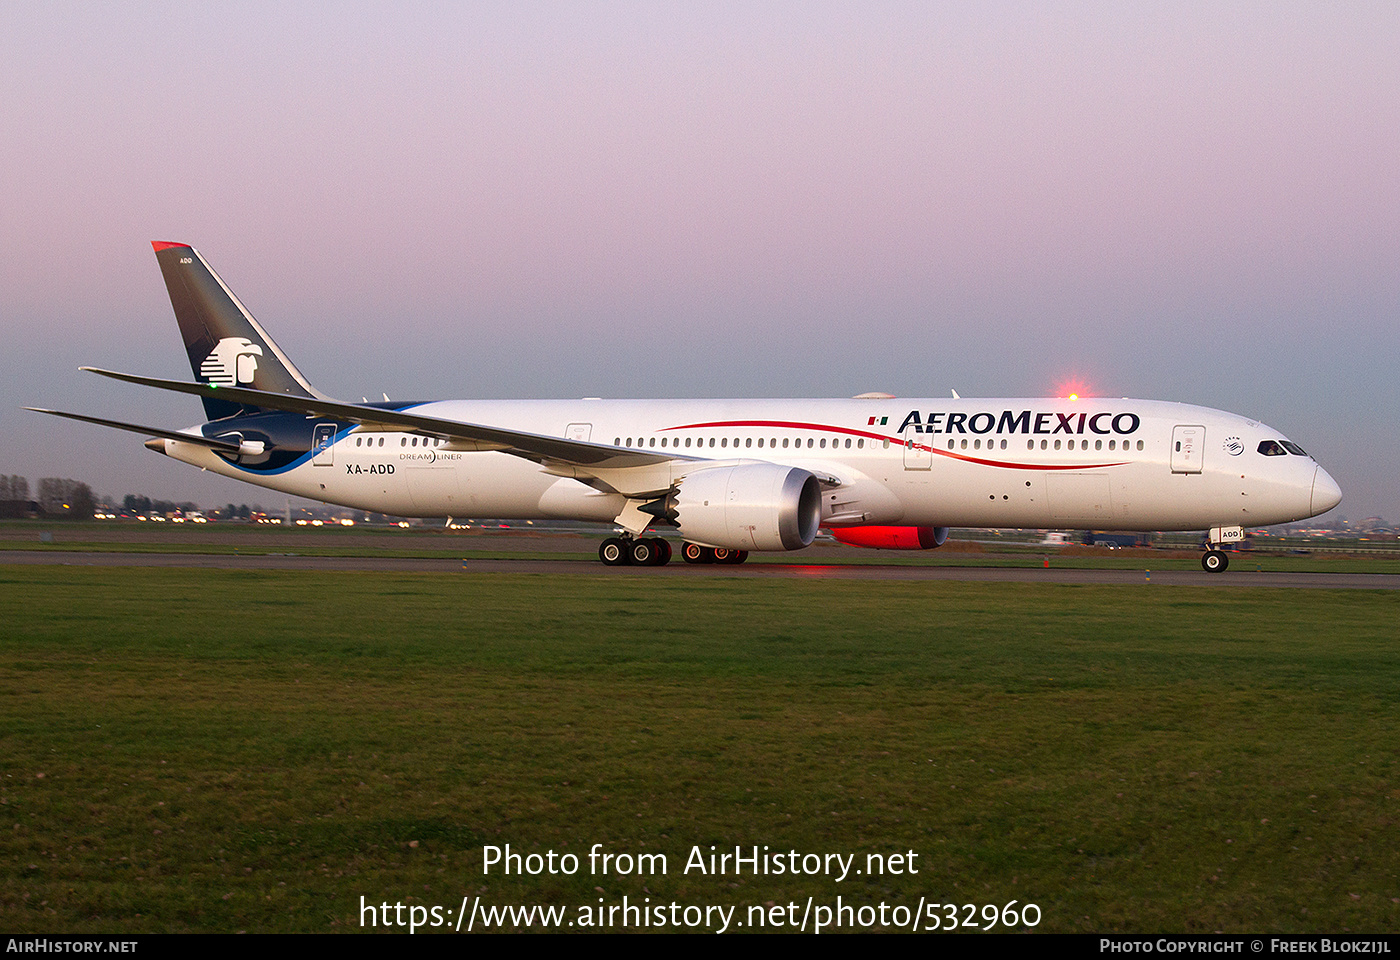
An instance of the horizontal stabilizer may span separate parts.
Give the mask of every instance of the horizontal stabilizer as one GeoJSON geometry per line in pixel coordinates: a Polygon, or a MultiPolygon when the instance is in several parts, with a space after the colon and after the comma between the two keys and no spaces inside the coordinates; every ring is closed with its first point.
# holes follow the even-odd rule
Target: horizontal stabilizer
{"type": "Polygon", "coordinates": [[[274,393],[239,387],[158,379],[82,366],[84,371],[131,383],[203,397],[226,399],[234,403],[321,417],[377,428],[393,428],[482,446],[534,461],[574,465],[588,472],[599,469],[621,469],[695,459],[671,453],[650,452],[486,426],[399,411],[320,398],[274,393]]]}
{"type": "Polygon", "coordinates": [[[24,407],[28,410],[123,430],[144,435],[200,445],[219,452],[235,455],[240,452],[240,444],[219,439],[208,438],[201,435],[115,421],[107,419],[35,407],[24,407]]]}

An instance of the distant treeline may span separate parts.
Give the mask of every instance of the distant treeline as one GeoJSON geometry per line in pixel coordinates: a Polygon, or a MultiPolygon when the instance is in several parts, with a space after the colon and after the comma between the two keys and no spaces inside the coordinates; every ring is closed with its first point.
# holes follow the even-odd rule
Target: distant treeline
{"type": "Polygon", "coordinates": [[[88,484],[66,478],[42,478],[38,484],[37,498],[31,499],[28,479],[17,475],[0,476],[0,514],[11,517],[37,515],[64,517],[80,520],[92,520],[96,507],[96,499],[88,484]]]}
{"type": "MultiPolygon", "coordinates": [[[[67,478],[44,478],[38,481],[37,494],[32,493],[28,479],[18,475],[0,475],[0,518],[70,518],[76,520],[92,520],[99,508],[128,515],[167,516],[189,515],[200,511],[200,505],[191,501],[169,501],[136,494],[126,494],[117,507],[114,496],[100,500],[86,483],[67,478]]],[[[265,511],[260,504],[231,504],[212,510],[210,516],[226,520],[248,520],[265,511]]]]}
{"type": "Polygon", "coordinates": [[[154,499],[141,495],[126,494],[122,502],[122,512],[129,514],[154,514],[165,515],[177,513],[186,513],[199,510],[198,504],[191,502],[177,502],[154,499]]]}
{"type": "Polygon", "coordinates": [[[5,476],[0,474],[0,500],[29,501],[29,486],[27,478],[15,475],[5,476]]]}

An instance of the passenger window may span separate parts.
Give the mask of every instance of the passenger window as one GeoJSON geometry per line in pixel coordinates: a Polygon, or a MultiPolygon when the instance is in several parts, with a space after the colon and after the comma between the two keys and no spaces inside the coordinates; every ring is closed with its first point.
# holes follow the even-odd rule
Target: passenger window
{"type": "Polygon", "coordinates": [[[968,446],[968,442],[965,438],[961,440],[961,448],[965,450],[968,446]]]}
{"type": "Polygon", "coordinates": [[[1058,451],[1061,447],[1061,441],[1057,439],[1054,443],[1054,449],[1058,451]]]}
{"type": "Polygon", "coordinates": [[[820,442],[820,448],[825,449],[827,443],[826,438],[822,438],[820,442]]]}
{"type": "Polygon", "coordinates": [[[1136,445],[1137,451],[1142,451],[1144,448],[1144,441],[1138,440],[1136,445]]]}

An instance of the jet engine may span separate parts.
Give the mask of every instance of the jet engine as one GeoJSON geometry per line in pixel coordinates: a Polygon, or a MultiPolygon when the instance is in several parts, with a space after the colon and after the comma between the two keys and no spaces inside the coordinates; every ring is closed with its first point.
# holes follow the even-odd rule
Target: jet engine
{"type": "Polygon", "coordinates": [[[666,499],[666,515],[677,527],[686,540],[703,545],[745,551],[798,550],[811,544],[819,528],[821,513],[821,491],[816,477],[806,470],[772,463],[740,463],[736,465],[705,468],[687,474],[677,482],[677,490],[666,499]]]}
{"type": "Polygon", "coordinates": [[[940,546],[948,539],[950,527],[862,526],[858,527],[833,527],[828,529],[835,539],[843,543],[860,547],[905,550],[932,549],[940,546]]]}

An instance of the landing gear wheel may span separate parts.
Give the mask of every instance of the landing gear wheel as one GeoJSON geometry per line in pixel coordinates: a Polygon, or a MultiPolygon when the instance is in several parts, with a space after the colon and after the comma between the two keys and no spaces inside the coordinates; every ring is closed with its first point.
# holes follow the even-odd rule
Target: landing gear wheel
{"type": "Polygon", "coordinates": [[[654,563],[659,566],[666,565],[672,558],[673,554],[673,550],[669,541],[661,538],[655,538],[654,542],[657,548],[657,557],[654,563]]]}
{"type": "Polygon", "coordinates": [[[730,551],[730,555],[728,559],[722,562],[732,565],[736,565],[744,563],[748,557],[748,551],[737,550],[739,551],[730,551]]]}
{"type": "Polygon", "coordinates": [[[654,540],[646,538],[632,540],[630,544],[630,562],[636,566],[655,565],[658,551],[654,540]]]}
{"type": "Polygon", "coordinates": [[[1204,554],[1201,561],[1204,571],[1215,573],[1222,572],[1228,568],[1229,563],[1228,556],[1223,551],[1211,549],[1204,554]]]}
{"type": "Polygon", "coordinates": [[[606,565],[613,566],[628,564],[630,557],[627,543],[619,537],[607,538],[601,545],[598,552],[600,560],[606,565]]]}
{"type": "Polygon", "coordinates": [[[725,564],[732,563],[735,552],[729,548],[717,547],[710,550],[713,559],[712,562],[720,564],[725,564]]]}
{"type": "Polygon", "coordinates": [[[681,556],[685,563],[695,564],[710,563],[714,562],[714,554],[709,549],[694,543],[685,542],[681,549],[681,556]]]}

